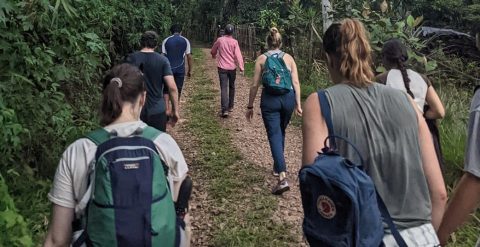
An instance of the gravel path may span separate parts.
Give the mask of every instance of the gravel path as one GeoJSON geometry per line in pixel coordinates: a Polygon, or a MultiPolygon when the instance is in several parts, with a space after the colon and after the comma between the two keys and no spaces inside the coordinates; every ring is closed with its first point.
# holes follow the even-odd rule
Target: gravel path
{"type": "MultiPolygon", "coordinates": [[[[238,74],[236,82],[236,95],[234,112],[226,119],[219,118],[225,128],[229,129],[233,138],[232,142],[248,162],[258,165],[268,176],[263,189],[270,190],[276,184],[276,178],[271,175],[273,168],[273,162],[264,126],[261,118],[259,106],[260,98],[260,89],[255,102],[255,114],[252,123],[247,122],[244,115],[248,103],[249,85],[252,79],[238,74]]],[[[189,118],[181,112],[182,121],[173,129],[169,131],[179,144],[189,164],[194,183],[191,207],[192,227],[194,234],[192,246],[207,246],[211,239],[212,225],[210,224],[213,210],[207,193],[202,184],[208,183],[208,178],[198,177],[195,171],[195,141],[191,141],[191,136],[186,131],[184,127],[189,118]]],[[[290,246],[306,246],[302,238],[301,223],[303,215],[297,175],[301,165],[301,131],[299,127],[291,125],[287,128],[286,149],[286,158],[289,182],[291,190],[278,197],[278,207],[273,216],[274,222],[286,223],[292,226],[292,236],[296,236],[296,242],[290,246]]],[[[220,91],[215,60],[211,58],[209,49],[204,49],[206,68],[212,68],[205,71],[212,82],[212,90],[220,91]]],[[[191,80],[187,80],[182,95],[181,105],[187,105],[189,96],[193,93],[191,87],[191,80]]],[[[220,108],[219,95],[216,102],[211,102],[220,108]]],[[[195,68],[199,68],[198,64],[195,68]]]]}

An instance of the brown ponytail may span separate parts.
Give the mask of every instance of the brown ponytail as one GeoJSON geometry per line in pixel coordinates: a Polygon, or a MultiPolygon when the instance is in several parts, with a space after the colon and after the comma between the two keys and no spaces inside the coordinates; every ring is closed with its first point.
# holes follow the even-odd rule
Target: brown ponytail
{"type": "Polygon", "coordinates": [[[108,72],[103,81],[103,96],[101,110],[101,125],[108,125],[117,119],[122,113],[122,108],[125,101],[134,104],[138,98],[145,90],[143,75],[138,68],[132,65],[124,63],[114,67],[108,72]]]}
{"type": "Polygon", "coordinates": [[[277,28],[276,27],[272,27],[270,30],[269,36],[268,34],[267,37],[267,44],[269,49],[277,49],[281,48],[282,44],[282,37],[277,28]]]}
{"type": "Polygon", "coordinates": [[[352,84],[359,87],[364,87],[373,83],[374,74],[371,65],[371,49],[365,28],[360,21],[353,19],[344,19],[340,24],[332,24],[326,32],[324,36],[324,48],[329,56],[334,57],[338,60],[338,67],[341,74],[352,84]]]}

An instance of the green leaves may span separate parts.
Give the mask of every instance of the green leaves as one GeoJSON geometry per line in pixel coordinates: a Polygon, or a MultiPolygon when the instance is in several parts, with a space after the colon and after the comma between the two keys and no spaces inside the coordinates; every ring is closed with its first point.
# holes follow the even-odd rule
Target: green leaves
{"type": "Polygon", "coordinates": [[[24,247],[28,247],[33,246],[33,242],[24,219],[18,212],[12,199],[8,192],[8,188],[1,174],[0,175],[0,246],[24,247]]]}

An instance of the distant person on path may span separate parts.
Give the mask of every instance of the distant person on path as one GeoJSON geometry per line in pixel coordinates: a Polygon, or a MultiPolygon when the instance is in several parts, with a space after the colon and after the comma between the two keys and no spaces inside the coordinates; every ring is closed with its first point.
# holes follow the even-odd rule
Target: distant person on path
{"type": "MultiPolygon", "coordinates": [[[[383,199],[400,233],[409,246],[435,246],[439,244],[435,231],[439,227],[444,211],[447,195],[445,185],[435,153],[430,133],[418,107],[407,94],[374,82],[374,76],[371,66],[371,49],[364,25],[358,20],[346,19],[341,22],[332,24],[325,33],[323,40],[324,49],[327,55],[327,64],[330,76],[335,85],[326,89],[326,95],[329,101],[335,134],[348,139],[358,150],[363,158],[366,171],[373,181],[379,194],[383,199]]],[[[314,93],[308,97],[304,105],[303,120],[303,165],[307,166],[312,164],[324,146],[324,141],[329,134],[321,111],[318,94],[314,93]]],[[[358,164],[360,160],[351,146],[337,138],[338,153],[358,164]]],[[[386,232],[384,240],[385,246],[396,246],[392,235],[386,232]]]]}
{"type": "Polygon", "coordinates": [[[443,171],[444,168],[444,163],[440,143],[440,137],[438,127],[436,120],[444,117],[445,113],[444,107],[430,80],[425,76],[407,68],[408,55],[406,46],[398,39],[392,39],[385,43],[382,50],[383,64],[387,67],[388,71],[381,74],[376,77],[377,82],[381,83],[386,85],[403,91],[412,97],[418,108],[425,118],[426,119],[433,138],[436,154],[443,171]]]}
{"type": "Polygon", "coordinates": [[[140,42],[142,49],[132,54],[127,57],[127,62],[136,66],[143,72],[146,80],[147,96],[146,103],[141,115],[141,119],[150,126],[162,131],[166,131],[167,120],[166,105],[163,97],[164,87],[167,87],[172,104],[172,108],[169,122],[173,127],[179,118],[178,92],[168,58],[154,51],[158,43],[158,35],[153,31],[147,31],[142,36],[140,42]]]}
{"type": "MultiPolygon", "coordinates": [[[[190,194],[181,192],[192,182],[187,174],[188,168],[181,150],[171,136],[148,126],[139,119],[146,100],[144,77],[137,67],[124,63],[113,68],[103,79],[103,93],[101,111],[101,123],[103,127],[77,140],[67,147],[60,160],[48,197],[53,206],[49,227],[44,244],[45,247],[62,246],[70,246],[73,232],[75,240],[85,228],[89,235],[83,235],[96,246],[104,246],[114,243],[119,246],[149,246],[159,240],[172,243],[164,245],[173,247],[176,238],[177,216],[181,219],[184,215],[179,207],[180,201],[188,201],[190,194]],[[165,226],[154,223],[148,226],[144,225],[149,221],[165,223],[165,226]],[[121,210],[128,204],[129,214],[121,210]],[[154,228],[159,231],[155,237],[151,234],[154,228]],[[88,225],[90,220],[94,220],[96,225],[88,225]],[[166,173],[162,171],[161,167],[169,168],[166,173]],[[137,223],[134,227],[125,223],[137,223]],[[94,213],[95,219],[87,218],[94,213]],[[152,184],[160,185],[152,189],[152,184]],[[155,194],[161,199],[154,199],[155,194]],[[107,165],[111,169],[103,169],[107,165]],[[94,178],[95,186],[91,184],[94,178]],[[142,181],[138,180],[140,174],[142,181]],[[176,215],[175,210],[180,213],[176,215]],[[97,205],[107,205],[102,207],[97,205]]],[[[186,236],[181,234],[182,246],[187,246],[186,236]]]]}
{"type": "MultiPolygon", "coordinates": [[[[182,27],[177,24],[173,24],[170,30],[172,35],[165,39],[162,43],[162,53],[168,58],[172,71],[175,82],[178,92],[178,98],[180,99],[182,91],[186,74],[189,78],[191,75],[193,62],[192,61],[192,55],[191,48],[189,40],[182,36],[182,27]],[[187,60],[188,66],[188,70],[185,74],[185,60],[187,60]]],[[[166,108],[167,115],[170,115],[171,111],[168,87],[164,87],[164,97],[166,108]]]]}
{"type": "Polygon", "coordinates": [[[234,25],[229,24],[224,28],[225,35],[218,38],[211,50],[211,54],[213,58],[217,58],[217,63],[221,92],[221,117],[228,117],[229,112],[232,112],[234,107],[235,90],[236,68],[236,61],[242,74],[244,70],[244,64],[238,41],[232,37],[234,30],[234,25]]]}
{"type": "Polygon", "coordinates": [[[280,50],[282,45],[282,37],[277,28],[270,28],[270,33],[267,38],[268,51],[264,54],[260,55],[256,60],[254,78],[250,89],[249,100],[246,113],[246,119],[250,122],[253,117],[254,102],[259,86],[263,84],[260,106],[264,123],[266,130],[274,163],[274,175],[279,177],[278,182],[273,189],[272,193],[278,195],[289,190],[289,185],[286,176],[286,165],[284,153],[285,147],[285,133],[293,112],[295,111],[297,115],[302,116],[302,111],[300,97],[301,94],[297,68],[296,64],[292,56],[280,50]]]}
{"type": "MultiPolygon", "coordinates": [[[[438,233],[442,246],[446,246],[448,240],[452,232],[456,231],[459,226],[463,224],[480,205],[480,90],[478,86],[471,103],[468,130],[468,136],[464,164],[464,173],[455,190],[453,197],[448,206],[438,233]]],[[[476,247],[480,247],[480,234],[477,242],[476,247]]]]}

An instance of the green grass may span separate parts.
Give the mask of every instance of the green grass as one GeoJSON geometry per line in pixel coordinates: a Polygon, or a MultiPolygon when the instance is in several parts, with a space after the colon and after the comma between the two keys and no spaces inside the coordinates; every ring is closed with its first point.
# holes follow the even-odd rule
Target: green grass
{"type": "MultiPolygon", "coordinates": [[[[203,72],[209,68],[202,67],[193,79],[194,88],[192,98],[187,108],[187,113],[190,120],[187,126],[188,130],[195,136],[199,143],[199,153],[193,165],[199,167],[198,171],[210,180],[205,185],[215,204],[214,208],[218,209],[212,223],[215,227],[212,241],[214,246],[289,246],[293,239],[289,232],[291,226],[278,224],[272,221],[272,216],[277,207],[277,200],[263,187],[264,177],[258,174],[266,174],[259,167],[249,163],[244,160],[238,150],[234,149],[229,131],[221,126],[216,117],[216,112],[212,103],[216,101],[217,90],[212,90],[211,81],[203,72]]],[[[203,66],[203,54],[201,50],[193,52],[195,62],[199,68],[203,66]]]]}

